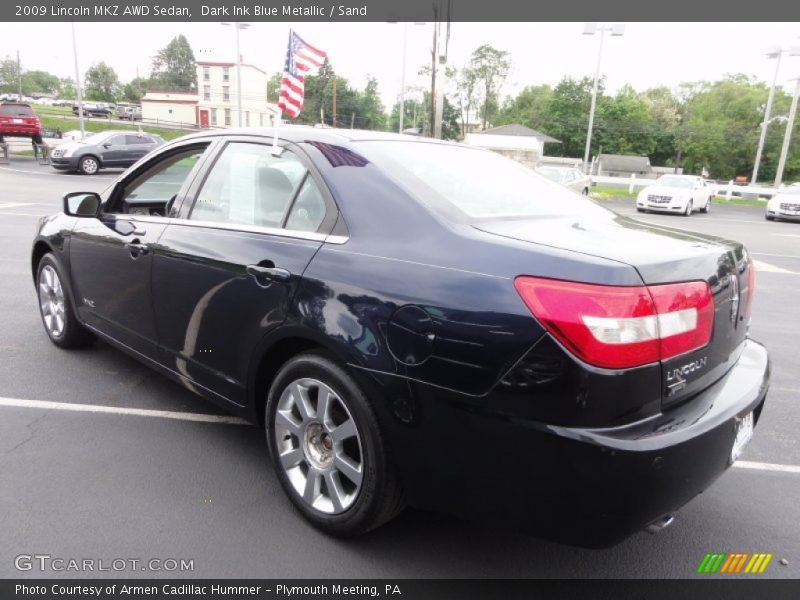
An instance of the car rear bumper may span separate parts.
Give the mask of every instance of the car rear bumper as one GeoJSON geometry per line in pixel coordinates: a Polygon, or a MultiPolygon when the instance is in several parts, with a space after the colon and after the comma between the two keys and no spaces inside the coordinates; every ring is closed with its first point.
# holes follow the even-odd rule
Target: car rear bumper
{"type": "Polygon", "coordinates": [[[630,425],[601,429],[584,429],[550,425],[483,411],[459,409],[450,403],[436,403],[428,409],[425,438],[437,437],[439,448],[447,448],[416,467],[409,500],[414,504],[483,520],[490,519],[561,542],[588,547],[609,546],[674,512],[703,491],[730,466],[737,420],[753,410],[757,422],[768,390],[770,366],[765,347],[748,339],[736,365],[716,383],[684,404],[630,425]]]}
{"type": "Polygon", "coordinates": [[[36,127],[18,126],[3,126],[0,130],[0,137],[31,137],[31,138],[40,136],[40,128],[36,127]]]}

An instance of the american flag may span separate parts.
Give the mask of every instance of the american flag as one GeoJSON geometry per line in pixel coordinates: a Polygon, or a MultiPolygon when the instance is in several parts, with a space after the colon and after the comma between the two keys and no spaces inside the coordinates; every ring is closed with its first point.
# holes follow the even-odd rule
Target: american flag
{"type": "Polygon", "coordinates": [[[327,54],[309,45],[290,29],[289,41],[283,75],[280,89],[278,106],[293,119],[298,116],[302,108],[304,96],[304,76],[316,73],[322,65],[327,54]]]}

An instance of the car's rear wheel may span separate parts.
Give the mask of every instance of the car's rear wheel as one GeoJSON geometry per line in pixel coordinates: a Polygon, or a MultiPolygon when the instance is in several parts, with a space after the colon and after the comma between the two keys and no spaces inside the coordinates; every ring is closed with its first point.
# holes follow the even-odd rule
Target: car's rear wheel
{"type": "Polygon", "coordinates": [[[374,412],[365,395],[354,380],[332,360],[317,353],[306,353],[291,359],[280,370],[269,389],[266,411],[266,432],[272,458],[282,485],[294,504],[313,525],[329,533],[346,536],[359,535],[377,527],[392,518],[403,508],[403,497],[394,467],[390,461],[374,412]]]}
{"type": "Polygon", "coordinates": [[[691,215],[693,211],[693,202],[691,199],[687,204],[687,205],[683,214],[683,215],[687,217],[691,215]]]}
{"type": "Polygon", "coordinates": [[[47,335],[54,344],[64,348],[75,348],[87,346],[95,339],[93,334],[80,324],[77,320],[63,276],[59,265],[51,253],[44,255],[39,264],[37,271],[37,288],[41,317],[47,335]]]}
{"type": "Polygon", "coordinates": [[[87,175],[93,175],[97,173],[99,169],[99,163],[98,159],[93,156],[87,156],[82,158],[79,162],[79,169],[80,173],[87,175]]]}
{"type": "Polygon", "coordinates": [[[711,199],[709,198],[707,202],[701,211],[703,213],[708,213],[710,212],[711,204],[711,199]]]}

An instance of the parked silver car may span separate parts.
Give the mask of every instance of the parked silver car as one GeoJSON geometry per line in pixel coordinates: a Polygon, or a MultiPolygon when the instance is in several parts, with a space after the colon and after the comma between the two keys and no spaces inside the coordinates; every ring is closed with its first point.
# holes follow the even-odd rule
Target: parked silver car
{"type": "Polygon", "coordinates": [[[548,166],[542,166],[535,168],[537,172],[551,180],[586,196],[588,196],[591,186],[591,178],[576,168],[570,167],[548,166]]]}

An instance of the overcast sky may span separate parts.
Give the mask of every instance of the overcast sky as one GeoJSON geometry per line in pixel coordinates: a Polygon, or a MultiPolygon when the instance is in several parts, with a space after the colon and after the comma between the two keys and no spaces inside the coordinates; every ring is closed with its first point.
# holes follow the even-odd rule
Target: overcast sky
{"type": "MultiPolygon", "coordinates": [[[[771,82],[775,62],[764,57],[764,50],[776,45],[800,45],[800,23],[627,23],[624,37],[606,38],[602,68],[611,92],[628,82],[639,90],[658,85],[674,86],[683,81],[712,80],[729,73],[746,73],[771,82]]],[[[384,23],[258,23],[241,33],[242,58],[270,73],[281,70],[285,54],[288,30],[291,26],[308,42],[327,52],[336,72],[360,88],[369,73],[377,78],[385,106],[395,102],[400,86],[403,26],[384,23]]],[[[526,85],[546,83],[553,85],[565,75],[577,77],[593,74],[597,54],[598,36],[582,36],[583,23],[452,23],[448,63],[461,67],[475,48],[484,42],[509,52],[514,67],[501,93],[512,95],[526,85]]],[[[233,28],[213,23],[77,23],[78,55],[82,71],[101,59],[114,67],[122,81],[149,73],[152,56],[179,32],[187,36],[198,59],[234,61],[235,41],[233,28]]],[[[70,23],[0,24],[0,56],[14,56],[19,49],[24,69],[43,69],[61,76],[74,76],[70,23]]],[[[408,25],[408,85],[430,85],[416,74],[420,65],[430,63],[431,25],[408,25]]],[[[791,90],[790,79],[800,76],[800,57],[784,57],[778,82],[791,90]]]]}

